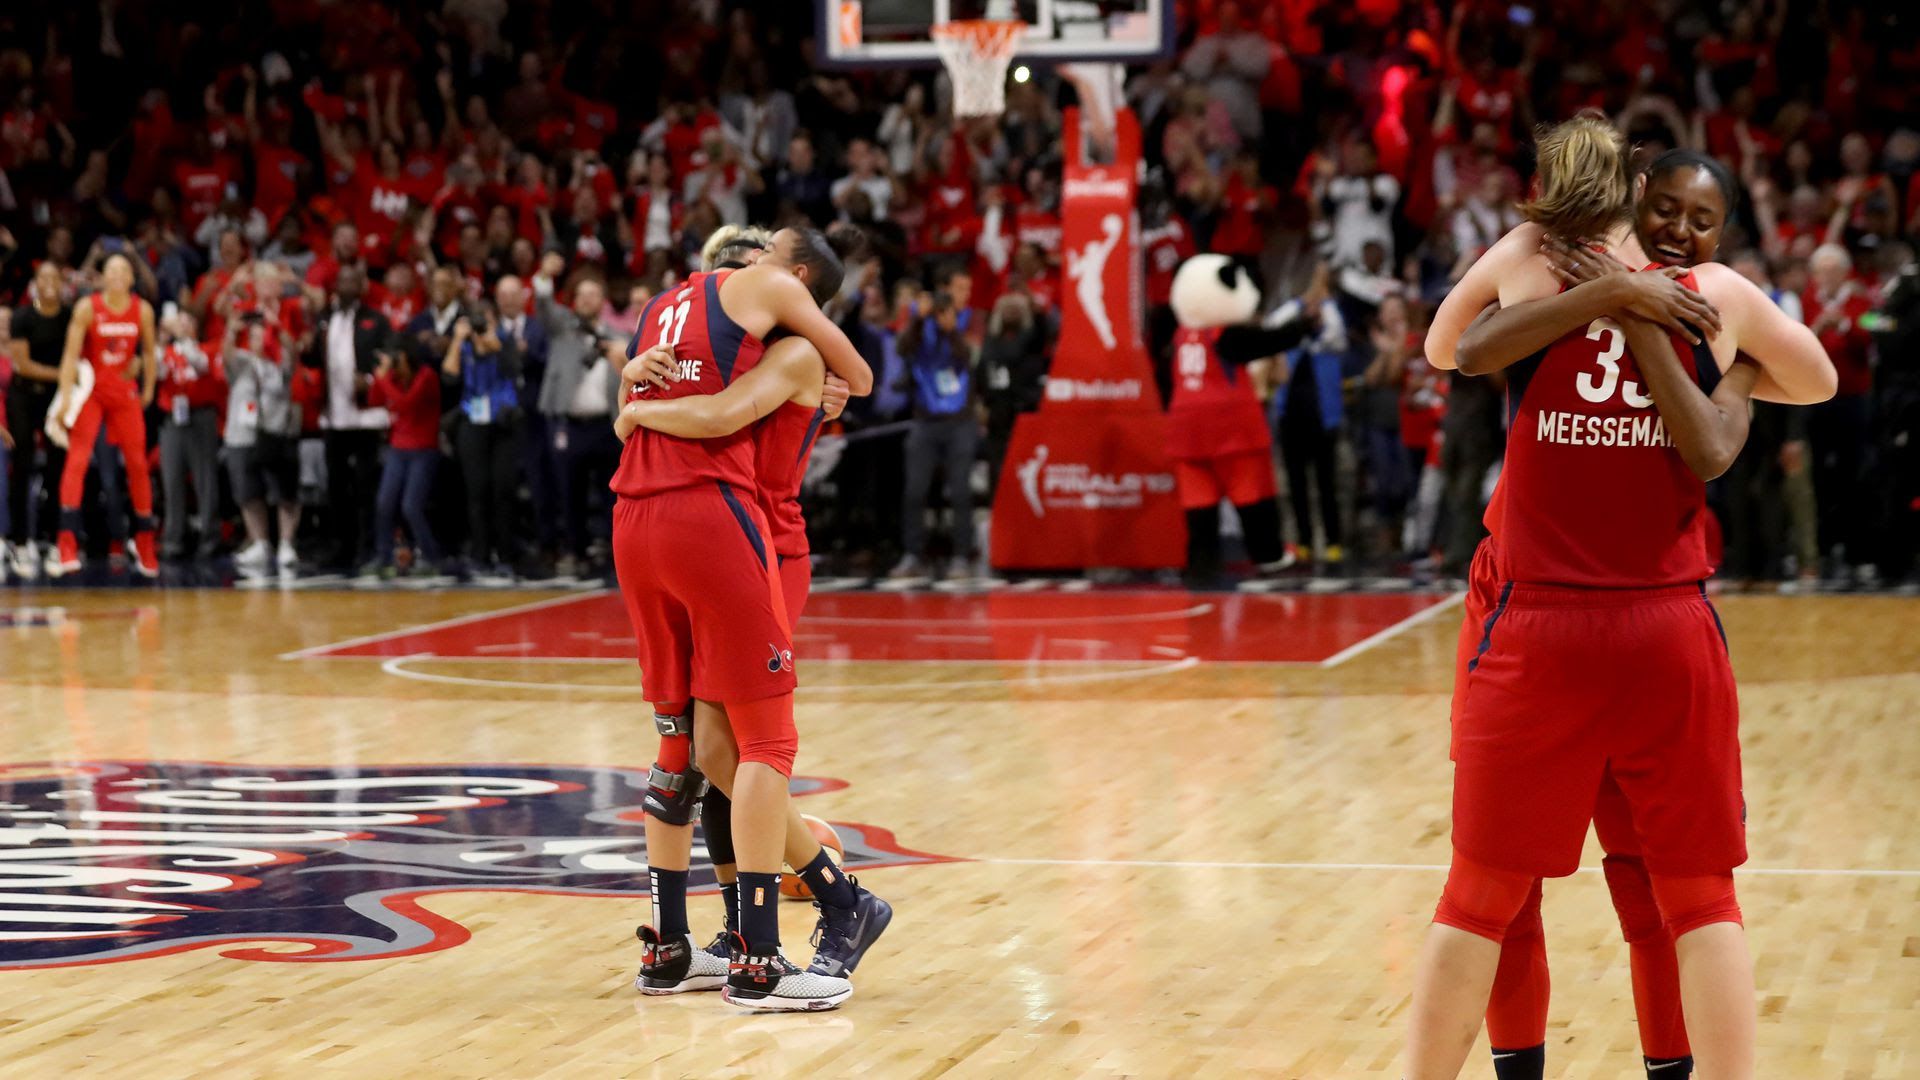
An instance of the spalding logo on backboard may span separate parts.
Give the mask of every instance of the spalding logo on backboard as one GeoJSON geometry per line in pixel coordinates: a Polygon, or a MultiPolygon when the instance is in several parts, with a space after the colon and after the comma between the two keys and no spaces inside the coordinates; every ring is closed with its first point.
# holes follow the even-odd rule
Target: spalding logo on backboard
{"type": "MultiPolygon", "coordinates": [[[[397,957],[447,949],[467,941],[468,929],[421,906],[420,897],[441,891],[515,891],[632,898],[634,920],[645,918],[644,769],[551,765],[465,765],[278,767],[163,761],[101,761],[0,766],[0,970],[105,963],[215,946],[232,959],[317,963],[397,957]]],[[[900,848],[886,829],[838,823],[849,870],[951,860],[900,848]]],[[[692,885],[712,888],[713,873],[697,840],[692,885]]],[[[840,781],[795,777],[795,795],[845,787],[840,781]]]]}

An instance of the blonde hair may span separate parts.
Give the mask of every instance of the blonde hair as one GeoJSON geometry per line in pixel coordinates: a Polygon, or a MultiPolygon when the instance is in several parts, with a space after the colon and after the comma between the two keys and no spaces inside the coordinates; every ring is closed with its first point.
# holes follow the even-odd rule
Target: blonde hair
{"type": "Polygon", "coordinates": [[[1571,119],[1540,130],[1537,135],[1536,191],[1533,198],[1518,207],[1526,219],[1569,241],[1601,240],[1615,225],[1631,217],[1633,199],[1628,146],[1624,136],[1600,114],[1585,111],[1571,119]]]}
{"type": "Polygon", "coordinates": [[[765,228],[751,225],[723,224],[711,234],[701,250],[701,270],[712,272],[720,263],[735,258],[746,249],[767,248],[772,242],[772,233],[765,228]]]}

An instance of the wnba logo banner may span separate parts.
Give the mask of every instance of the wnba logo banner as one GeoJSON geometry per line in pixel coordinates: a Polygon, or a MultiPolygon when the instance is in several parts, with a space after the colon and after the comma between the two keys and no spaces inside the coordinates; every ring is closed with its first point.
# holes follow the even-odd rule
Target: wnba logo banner
{"type": "Polygon", "coordinates": [[[1137,210],[1140,133],[1136,119],[1126,108],[1116,111],[1114,161],[1100,164],[1084,161],[1078,110],[1067,109],[1063,133],[1066,151],[1061,209],[1065,280],[1061,300],[1061,330],[1040,411],[1018,417],[995,498],[991,547],[993,566],[1004,569],[1072,569],[1095,566],[1147,569],[1174,567],[1183,563],[1185,538],[1170,464],[1164,455],[1163,417],[1142,333],[1144,284],[1137,210]]]}
{"type": "Polygon", "coordinates": [[[1063,169],[1061,214],[1064,285],[1061,301],[1061,334],[1049,374],[1050,384],[1071,388],[1065,393],[1050,388],[1049,402],[1095,404],[1103,408],[1159,409],[1142,332],[1144,284],[1137,210],[1137,177],[1140,160],[1140,131],[1131,111],[1121,109],[1116,113],[1114,161],[1097,165],[1083,161],[1078,110],[1068,109],[1063,132],[1067,156],[1063,169]],[[1109,392],[1116,387],[1131,387],[1132,395],[1124,397],[1109,392]],[[1109,390],[1080,393],[1079,386],[1109,390]]]}

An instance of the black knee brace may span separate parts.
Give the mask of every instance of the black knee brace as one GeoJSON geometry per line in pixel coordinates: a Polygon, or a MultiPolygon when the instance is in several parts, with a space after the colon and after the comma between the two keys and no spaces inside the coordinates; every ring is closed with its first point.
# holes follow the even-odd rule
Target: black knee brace
{"type": "Polygon", "coordinates": [[[693,814],[708,786],[706,779],[691,759],[692,714],[690,709],[685,715],[654,714],[654,721],[664,744],[684,740],[688,750],[686,767],[678,771],[663,769],[658,761],[650,769],[644,803],[645,810],[655,818],[671,825],[682,826],[690,824],[693,814]]]}

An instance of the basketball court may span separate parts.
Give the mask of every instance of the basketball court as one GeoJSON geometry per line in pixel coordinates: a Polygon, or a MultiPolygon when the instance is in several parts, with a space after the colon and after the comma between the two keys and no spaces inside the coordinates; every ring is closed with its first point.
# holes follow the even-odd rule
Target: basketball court
{"type": "MultiPolygon", "coordinates": [[[[794,787],[804,809],[836,823],[860,880],[896,904],[896,925],[859,971],[855,999],[831,1015],[745,1016],[709,995],[643,999],[630,988],[646,904],[639,797],[654,739],[611,594],[41,591],[12,596],[4,615],[5,828],[0,1056],[17,1075],[388,1075],[398,1060],[431,1077],[840,1074],[844,1076],[1394,1076],[1413,959],[1448,860],[1447,704],[1458,609],[1446,593],[1231,594],[1040,589],[972,594],[821,593],[800,626],[802,751],[794,787]]],[[[1909,601],[1890,598],[1733,596],[1721,602],[1741,679],[1753,860],[1740,882],[1759,968],[1762,1055],[1773,1075],[1900,1078],[1920,1061],[1913,913],[1920,902],[1920,842],[1909,827],[1920,744],[1910,723],[1920,672],[1909,601]]],[[[1555,985],[1549,1041],[1554,1076],[1624,1076],[1639,1068],[1625,953],[1597,872],[1549,883],[1546,914],[1555,985]]],[[[694,899],[695,934],[718,927],[718,897],[694,899]]],[[[803,938],[813,909],[786,905],[787,934],[803,938]]]]}

